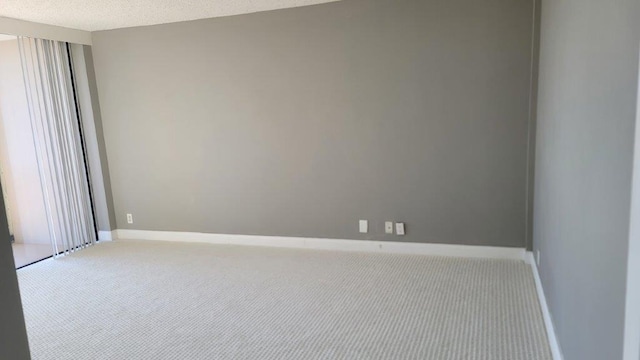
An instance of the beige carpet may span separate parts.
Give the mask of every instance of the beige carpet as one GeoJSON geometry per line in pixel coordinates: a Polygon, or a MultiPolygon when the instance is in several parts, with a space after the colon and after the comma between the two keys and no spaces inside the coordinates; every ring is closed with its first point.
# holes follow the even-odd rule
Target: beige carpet
{"type": "Polygon", "coordinates": [[[100,244],[60,260],[47,260],[18,271],[33,359],[413,359],[473,359],[496,360],[551,359],[530,268],[519,261],[461,259],[453,258],[191,244],[115,242],[100,244]]]}

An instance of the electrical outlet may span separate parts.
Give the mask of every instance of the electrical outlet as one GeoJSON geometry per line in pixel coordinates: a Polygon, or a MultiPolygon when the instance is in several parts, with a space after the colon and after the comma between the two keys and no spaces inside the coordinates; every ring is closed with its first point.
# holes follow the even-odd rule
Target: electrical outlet
{"type": "Polygon", "coordinates": [[[396,228],[396,235],[405,235],[405,224],[400,222],[395,224],[396,228]]]}
{"type": "Polygon", "coordinates": [[[393,234],[393,222],[391,221],[386,221],[385,224],[385,233],[388,234],[393,234]]]}
{"type": "Polygon", "coordinates": [[[540,252],[538,249],[536,252],[536,263],[538,267],[540,264],[540,252]]]}
{"type": "Polygon", "coordinates": [[[126,214],[127,218],[127,223],[129,224],[133,224],[133,218],[132,214],[126,214]]]}
{"type": "Polygon", "coordinates": [[[359,223],[359,232],[362,233],[367,233],[368,231],[368,221],[366,220],[360,220],[359,223]]]}

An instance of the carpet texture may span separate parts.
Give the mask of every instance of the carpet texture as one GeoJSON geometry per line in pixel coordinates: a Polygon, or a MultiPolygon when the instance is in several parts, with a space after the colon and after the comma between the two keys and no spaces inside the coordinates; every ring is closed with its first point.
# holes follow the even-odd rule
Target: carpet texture
{"type": "Polygon", "coordinates": [[[18,271],[24,309],[33,359],[431,359],[438,360],[469,359],[498,360],[551,359],[530,266],[518,261],[473,259],[212,245],[145,242],[103,243],[58,260],[48,260],[18,271]]]}

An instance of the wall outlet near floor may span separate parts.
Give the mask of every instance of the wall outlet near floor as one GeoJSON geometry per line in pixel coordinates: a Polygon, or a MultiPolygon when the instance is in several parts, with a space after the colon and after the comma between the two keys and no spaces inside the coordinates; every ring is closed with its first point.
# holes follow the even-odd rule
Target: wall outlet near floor
{"type": "Polygon", "coordinates": [[[385,233],[388,234],[393,234],[393,222],[391,221],[386,221],[385,224],[385,233]]]}
{"type": "Polygon", "coordinates": [[[538,249],[536,252],[536,265],[539,266],[540,264],[540,252],[538,249]]]}
{"type": "Polygon", "coordinates": [[[130,213],[126,214],[127,218],[127,223],[129,224],[133,224],[133,218],[132,214],[128,214],[130,213]]]}
{"type": "Polygon", "coordinates": [[[395,224],[396,228],[396,235],[405,235],[405,224],[400,222],[395,224]]]}
{"type": "Polygon", "coordinates": [[[366,220],[359,220],[359,232],[362,233],[367,233],[368,231],[368,221],[366,220]]]}

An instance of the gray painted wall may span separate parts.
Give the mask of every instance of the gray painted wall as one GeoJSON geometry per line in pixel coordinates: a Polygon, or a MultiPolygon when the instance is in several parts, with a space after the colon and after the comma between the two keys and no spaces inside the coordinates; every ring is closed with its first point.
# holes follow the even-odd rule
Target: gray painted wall
{"type": "Polygon", "coordinates": [[[542,8],[540,64],[538,107],[534,228],[534,248],[541,253],[540,275],[562,349],[567,360],[581,360],[622,359],[632,168],[640,35],[638,1],[582,0],[544,1],[542,8]]]}
{"type": "Polygon", "coordinates": [[[86,45],[72,44],[71,51],[73,62],[75,79],[83,128],[85,147],[90,173],[91,188],[94,212],[96,220],[96,224],[99,231],[110,231],[115,229],[115,217],[105,145],[99,104],[92,56],[91,47],[86,45]]]}
{"type": "Polygon", "coordinates": [[[529,114],[527,154],[527,182],[526,187],[527,191],[526,216],[526,249],[530,252],[533,248],[533,226],[535,178],[535,153],[536,137],[537,115],[537,106],[539,67],[540,35],[541,7],[541,0],[534,0],[534,30],[532,36],[532,49],[531,84],[529,114]]]}
{"type": "Polygon", "coordinates": [[[361,239],[373,239],[524,247],[525,242],[527,146],[532,48],[533,1],[529,0],[461,0],[439,1],[407,0],[350,0],[330,4],[207,20],[93,33],[93,51],[117,224],[118,228],[361,239]],[[384,236],[383,223],[386,219],[406,222],[407,236],[384,236]],[[358,234],[358,219],[370,220],[370,234],[358,234]],[[135,224],[126,224],[126,213],[133,213],[135,224]]]}
{"type": "Polygon", "coordinates": [[[100,110],[99,97],[97,87],[92,51],[90,46],[84,45],[83,48],[87,79],[89,87],[89,92],[92,104],[93,120],[93,135],[95,138],[97,149],[91,149],[94,157],[97,151],[102,176],[101,179],[105,195],[104,199],[106,207],[109,224],[108,229],[99,229],[102,230],[112,230],[116,229],[116,221],[111,184],[108,165],[105,141],[100,110]]]}
{"type": "Polygon", "coordinates": [[[30,359],[30,354],[21,301],[15,267],[9,236],[8,227],[3,199],[0,195],[0,359],[25,360],[30,359]]]}

